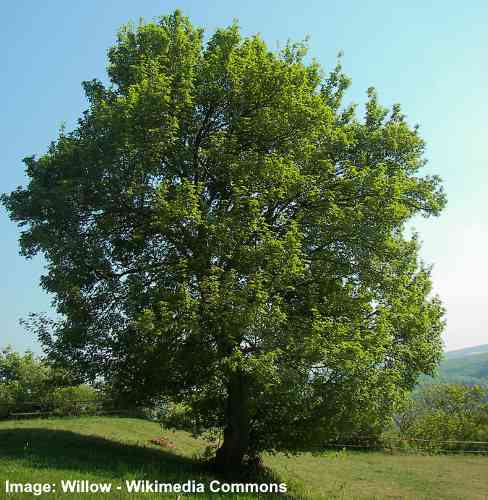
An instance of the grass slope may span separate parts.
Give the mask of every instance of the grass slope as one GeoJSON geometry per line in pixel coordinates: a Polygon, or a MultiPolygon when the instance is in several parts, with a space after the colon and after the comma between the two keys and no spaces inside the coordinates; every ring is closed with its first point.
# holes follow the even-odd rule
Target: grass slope
{"type": "MultiPolygon", "coordinates": [[[[199,465],[194,456],[202,452],[206,444],[183,432],[162,431],[156,423],[127,418],[103,417],[75,418],[0,422],[0,498],[33,498],[32,495],[5,495],[4,480],[15,482],[46,482],[60,484],[61,480],[76,479],[121,484],[127,479],[144,479],[168,482],[184,482],[191,479],[208,483],[212,478],[199,465]],[[149,440],[163,435],[175,444],[175,448],[165,450],[150,444],[149,440]]],[[[308,498],[317,499],[341,498],[374,499],[393,498],[416,499],[486,499],[488,490],[488,456],[441,456],[391,455],[383,453],[361,453],[338,451],[318,455],[304,454],[290,458],[280,455],[265,457],[265,463],[293,490],[288,499],[308,498]]],[[[88,499],[101,497],[119,499],[138,498],[174,498],[178,495],[145,494],[131,495],[122,491],[104,495],[78,494],[63,495],[59,492],[41,497],[54,499],[63,497],[88,499]]],[[[200,494],[197,498],[238,498],[245,499],[258,498],[257,495],[236,495],[200,494]]],[[[181,500],[190,496],[180,495],[181,500]]]]}

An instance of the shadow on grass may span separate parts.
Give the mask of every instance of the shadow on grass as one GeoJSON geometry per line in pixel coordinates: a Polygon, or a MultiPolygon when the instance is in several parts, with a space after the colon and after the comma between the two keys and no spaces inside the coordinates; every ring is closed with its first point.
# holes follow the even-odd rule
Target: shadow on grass
{"type": "MultiPolygon", "coordinates": [[[[101,437],[84,435],[69,431],[40,428],[0,429],[0,457],[24,461],[28,467],[47,471],[56,469],[89,474],[102,474],[114,479],[122,479],[133,478],[152,481],[157,480],[165,482],[185,482],[191,479],[200,482],[207,482],[214,478],[229,480],[211,471],[207,465],[198,460],[179,455],[175,452],[131,444],[124,444],[101,437]]],[[[246,477],[245,482],[271,483],[280,481],[270,470],[260,471],[259,477],[246,477]]],[[[288,500],[299,500],[290,493],[279,496],[288,500]]]]}
{"type": "Polygon", "coordinates": [[[28,461],[29,466],[42,469],[71,469],[80,472],[96,471],[109,473],[113,478],[118,478],[132,472],[137,474],[142,479],[150,479],[144,476],[147,469],[152,475],[159,473],[166,478],[186,476],[190,474],[202,475],[204,471],[203,467],[198,461],[164,450],[141,446],[121,443],[100,437],[83,435],[71,431],[36,428],[0,430],[0,455],[5,458],[23,459],[28,461]]]}

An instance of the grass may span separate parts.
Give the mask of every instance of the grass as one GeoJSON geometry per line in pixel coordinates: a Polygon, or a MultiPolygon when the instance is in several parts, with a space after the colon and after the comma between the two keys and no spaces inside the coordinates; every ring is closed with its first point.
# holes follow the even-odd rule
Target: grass
{"type": "MultiPolygon", "coordinates": [[[[57,485],[57,492],[45,496],[52,499],[64,497],[90,499],[108,495],[84,494],[64,494],[60,492],[62,480],[88,480],[93,482],[112,483],[114,488],[124,485],[125,480],[156,480],[167,483],[184,483],[191,480],[208,484],[213,478],[194,457],[204,452],[207,443],[192,438],[188,433],[167,431],[163,434],[175,445],[174,449],[165,449],[151,444],[150,440],[162,436],[159,424],[138,419],[107,417],[84,417],[76,418],[23,420],[0,423],[0,498],[13,498],[5,493],[5,479],[13,482],[48,483],[57,485]]],[[[109,498],[128,499],[137,496],[144,498],[177,498],[176,494],[157,494],[131,495],[124,489],[111,492],[109,498]]],[[[198,498],[237,498],[230,494],[201,494],[198,498]]],[[[259,498],[255,495],[240,495],[244,499],[259,498]]],[[[180,495],[181,500],[188,495],[180,495]]],[[[226,482],[222,477],[217,479],[226,482]]],[[[288,496],[290,500],[296,497],[288,496]]]]}
{"type": "Polygon", "coordinates": [[[314,499],[342,498],[347,499],[462,499],[488,499],[488,457],[458,455],[442,456],[433,456],[410,454],[398,454],[394,455],[378,452],[340,452],[327,452],[321,456],[305,454],[286,461],[282,456],[267,462],[276,472],[284,477],[292,487],[296,485],[298,490],[314,499]]]}
{"type": "MultiPolygon", "coordinates": [[[[12,482],[55,483],[60,490],[61,481],[68,479],[112,483],[113,487],[124,484],[124,480],[139,479],[171,483],[192,480],[208,484],[214,478],[195,460],[205,449],[205,442],[193,438],[185,432],[162,431],[156,423],[136,419],[108,417],[73,418],[0,422],[0,498],[33,498],[33,495],[6,495],[4,484],[7,479],[12,482]],[[175,448],[161,449],[148,441],[162,435],[174,443],[175,448]]],[[[342,498],[347,499],[488,499],[488,457],[459,455],[447,456],[430,456],[399,454],[330,451],[319,455],[305,454],[289,458],[279,455],[265,457],[265,462],[276,476],[262,479],[266,481],[285,481],[291,491],[285,498],[292,500],[301,498],[322,499],[342,498]]],[[[147,498],[177,498],[176,494],[149,494],[131,495],[123,489],[106,495],[53,493],[42,497],[54,499],[64,497],[89,499],[103,497],[112,499],[147,498]]],[[[259,498],[255,495],[210,494],[198,494],[199,499],[236,498],[244,499],[259,498]]],[[[181,493],[180,500],[190,497],[181,493]]]]}

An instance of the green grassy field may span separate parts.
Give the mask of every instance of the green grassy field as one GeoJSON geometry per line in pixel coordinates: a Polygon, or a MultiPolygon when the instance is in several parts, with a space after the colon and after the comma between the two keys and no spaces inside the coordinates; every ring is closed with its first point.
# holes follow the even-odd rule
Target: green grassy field
{"type": "MultiPolygon", "coordinates": [[[[125,480],[137,479],[166,482],[184,482],[190,479],[208,484],[213,478],[201,467],[196,459],[205,447],[205,442],[194,439],[187,433],[164,431],[155,423],[136,419],[103,417],[74,418],[0,422],[0,498],[38,498],[28,494],[6,495],[5,481],[55,484],[58,492],[44,495],[40,498],[112,498],[116,499],[141,498],[177,498],[178,494],[129,494],[124,489],[113,491],[109,494],[63,494],[59,491],[61,481],[69,479],[112,483],[113,487],[124,484],[125,480]],[[149,443],[149,439],[166,436],[176,447],[163,449],[149,443]]],[[[265,462],[275,476],[272,480],[283,481],[289,486],[289,499],[310,498],[315,499],[338,498],[382,499],[386,498],[421,499],[488,499],[488,456],[427,456],[399,454],[348,452],[338,451],[317,455],[305,454],[290,458],[280,455],[265,457],[265,462]]],[[[200,494],[197,498],[258,498],[258,495],[200,494]]],[[[181,500],[190,496],[180,493],[181,500]]]]}

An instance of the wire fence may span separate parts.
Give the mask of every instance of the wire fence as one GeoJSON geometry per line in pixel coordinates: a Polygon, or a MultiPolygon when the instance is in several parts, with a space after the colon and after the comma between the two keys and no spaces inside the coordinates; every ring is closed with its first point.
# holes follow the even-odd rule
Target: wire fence
{"type": "Polygon", "coordinates": [[[415,453],[422,452],[432,454],[432,453],[455,454],[484,454],[488,455],[488,443],[486,449],[478,450],[447,448],[440,448],[435,445],[441,444],[437,442],[433,447],[426,448],[415,446],[406,447],[398,446],[394,446],[389,444],[385,444],[373,446],[363,445],[355,445],[339,443],[328,443],[324,446],[327,448],[336,448],[340,450],[345,449],[367,450],[376,451],[396,451],[410,453],[408,452],[415,453]]]}
{"type": "Polygon", "coordinates": [[[434,439],[426,439],[403,436],[383,436],[380,438],[376,438],[369,436],[355,436],[354,443],[348,442],[339,442],[335,441],[326,443],[326,448],[386,451],[417,452],[427,453],[464,454],[484,454],[488,455],[488,441],[470,440],[460,440],[448,439],[444,440],[434,439]],[[363,440],[363,443],[356,443],[363,440]]]}
{"type": "MultiPolygon", "coordinates": [[[[488,455],[488,441],[470,440],[459,440],[451,439],[441,440],[417,438],[405,436],[381,436],[380,438],[371,436],[356,436],[349,441],[340,442],[334,441],[324,443],[324,449],[355,450],[416,453],[471,454],[488,455]]],[[[147,408],[139,407],[121,407],[117,402],[103,399],[97,400],[75,400],[53,401],[27,401],[11,403],[0,401],[0,420],[7,420],[29,418],[41,418],[55,416],[103,415],[124,416],[134,416],[150,419],[150,412],[147,408]]]]}
{"type": "Polygon", "coordinates": [[[0,419],[4,420],[56,416],[98,415],[127,415],[142,416],[143,408],[137,407],[123,407],[115,401],[105,400],[72,400],[66,399],[59,401],[42,401],[0,402],[0,419]]]}

